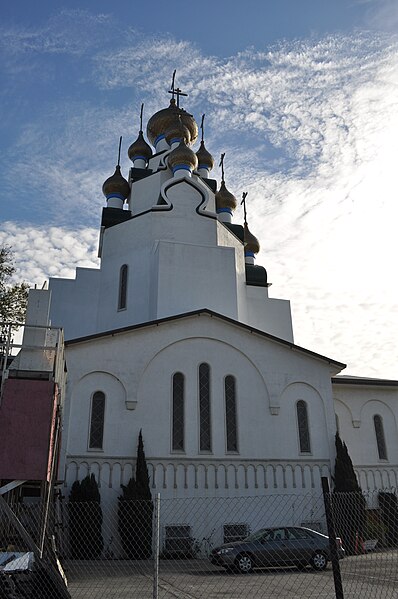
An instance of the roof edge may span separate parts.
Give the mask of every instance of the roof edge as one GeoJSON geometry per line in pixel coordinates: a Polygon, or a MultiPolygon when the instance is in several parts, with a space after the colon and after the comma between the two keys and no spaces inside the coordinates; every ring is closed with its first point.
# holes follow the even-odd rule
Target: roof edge
{"type": "Polygon", "coordinates": [[[398,380],[390,379],[383,379],[371,378],[355,376],[340,376],[332,377],[332,385],[346,385],[369,386],[397,387],[398,387],[398,380]]]}
{"type": "Polygon", "coordinates": [[[195,316],[205,315],[217,318],[247,331],[269,339],[279,344],[307,355],[334,365],[340,369],[346,368],[346,364],[295,344],[244,323],[242,323],[229,317],[206,308],[196,310],[141,323],[107,331],[65,341],[65,346],[73,345],[105,337],[112,336],[152,326],[158,326],[162,324],[195,316]]]}

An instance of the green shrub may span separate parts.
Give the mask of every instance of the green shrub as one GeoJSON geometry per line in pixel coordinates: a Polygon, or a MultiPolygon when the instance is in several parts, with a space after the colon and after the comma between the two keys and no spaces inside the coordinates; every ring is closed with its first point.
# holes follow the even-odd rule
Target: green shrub
{"type": "Polygon", "coordinates": [[[146,463],[142,437],[142,432],[140,431],[139,435],[135,476],[130,479],[127,485],[122,485],[122,494],[119,498],[118,515],[118,528],[124,553],[130,559],[148,559],[152,553],[152,527],[153,505],[150,488],[149,476],[146,463]]]}
{"type": "Polygon", "coordinates": [[[69,516],[69,537],[70,541],[72,558],[77,559],[94,559],[100,557],[103,550],[102,525],[103,518],[100,503],[100,495],[97,483],[93,474],[86,477],[81,481],[74,481],[69,498],[68,506],[69,516]]]}

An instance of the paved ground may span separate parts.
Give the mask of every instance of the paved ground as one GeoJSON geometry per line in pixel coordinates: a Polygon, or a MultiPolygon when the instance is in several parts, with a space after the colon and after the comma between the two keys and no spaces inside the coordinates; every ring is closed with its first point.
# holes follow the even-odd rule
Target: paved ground
{"type": "MultiPolygon", "coordinates": [[[[333,576],[330,565],[326,571],[318,573],[309,569],[303,572],[292,569],[278,569],[258,571],[248,575],[230,574],[214,567],[205,560],[161,561],[159,574],[158,599],[249,599],[262,598],[266,599],[335,598],[333,576]]],[[[70,562],[66,564],[70,592],[73,599],[153,599],[154,568],[152,562],[113,561],[82,561],[70,562]]],[[[342,574],[345,599],[398,599],[398,551],[391,551],[347,558],[340,562],[342,574]]]]}

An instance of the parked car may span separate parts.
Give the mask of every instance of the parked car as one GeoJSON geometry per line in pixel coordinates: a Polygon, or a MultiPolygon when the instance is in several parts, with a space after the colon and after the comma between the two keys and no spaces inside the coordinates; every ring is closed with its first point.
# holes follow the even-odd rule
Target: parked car
{"type": "MultiPolygon", "coordinates": [[[[280,527],[276,528],[264,528],[250,535],[242,541],[227,543],[213,549],[210,556],[210,560],[213,564],[221,566],[229,570],[237,570],[243,573],[249,573],[253,568],[279,566],[295,566],[301,568],[311,565],[313,569],[321,571],[325,569],[330,558],[329,537],[313,530],[302,527],[280,527]]],[[[344,558],[344,550],[338,537],[336,540],[339,559],[344,558]]]]}

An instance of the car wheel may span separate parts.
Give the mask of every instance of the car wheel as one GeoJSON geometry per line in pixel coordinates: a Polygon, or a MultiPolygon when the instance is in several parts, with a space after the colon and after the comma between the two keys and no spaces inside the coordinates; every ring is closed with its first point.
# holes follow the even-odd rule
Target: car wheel
{"type": "Polygon", "coordinates": [[[315,570],[320,571],[325,570],[327,565],[327,559],[325,555],[325,554],[320,551],[318,551],[312,556],[311,561],[311,565],[315,570]]]}
{"type": "Polygon", "coordinates": [[[242,573],[249,573],[252,571],[253,567],[253,560],[251,556],[247,554],[241,554],[236,558],[236,562],[235,563],[238,570],[242,573]]]}

